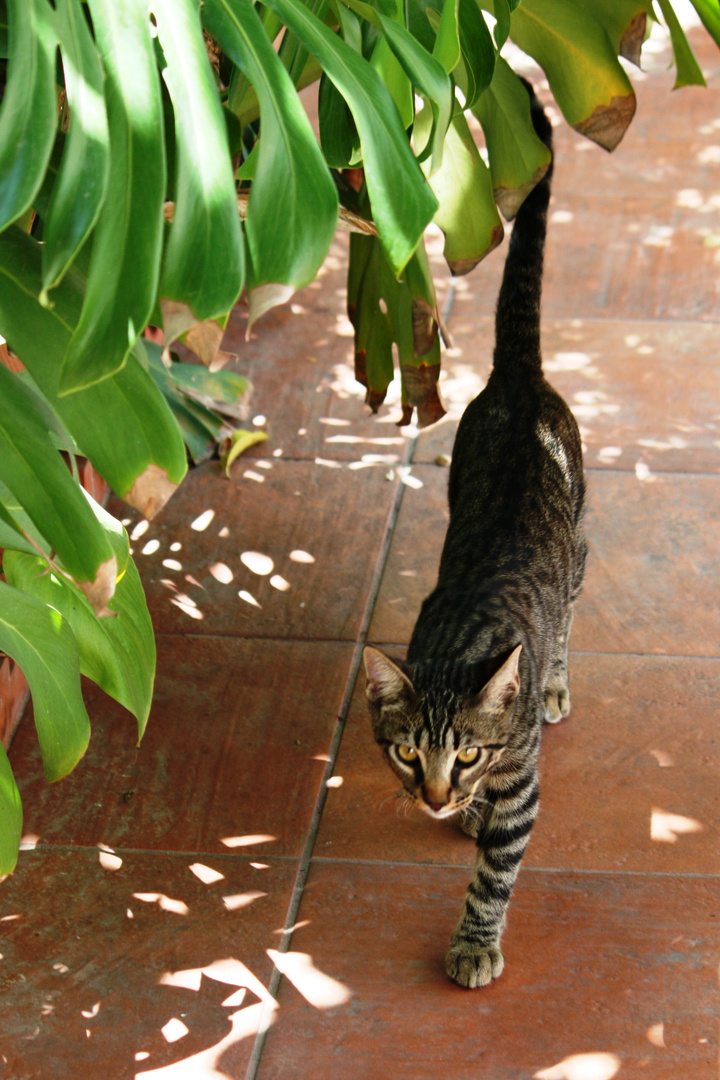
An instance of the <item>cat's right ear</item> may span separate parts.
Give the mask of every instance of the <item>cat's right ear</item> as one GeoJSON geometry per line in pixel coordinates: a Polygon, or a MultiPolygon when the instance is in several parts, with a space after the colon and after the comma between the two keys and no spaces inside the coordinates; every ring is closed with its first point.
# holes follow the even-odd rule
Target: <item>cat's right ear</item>
{"type": "Polygon", "coordinates": [[[367,680],[366,687],[367,698],[372,702],[392,702],[415,693],[411,681],[398,665],[378,649],[372,646],[366,646],[363,652],[363,658],[367,680]]]}

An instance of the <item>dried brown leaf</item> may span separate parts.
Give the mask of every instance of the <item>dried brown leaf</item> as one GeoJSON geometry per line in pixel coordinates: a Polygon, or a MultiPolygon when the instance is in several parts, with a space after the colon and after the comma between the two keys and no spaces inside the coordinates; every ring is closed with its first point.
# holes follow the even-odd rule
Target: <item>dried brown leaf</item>
{"type": "Polygon", "coordinates": [[[127,503],[140,511],[146,519],[150,520],[167,502],[178,486],[169,479],[166,471],[155,464],[151,462],[147,467],[135,480],[131,489],[121,496],[127,503]]]}

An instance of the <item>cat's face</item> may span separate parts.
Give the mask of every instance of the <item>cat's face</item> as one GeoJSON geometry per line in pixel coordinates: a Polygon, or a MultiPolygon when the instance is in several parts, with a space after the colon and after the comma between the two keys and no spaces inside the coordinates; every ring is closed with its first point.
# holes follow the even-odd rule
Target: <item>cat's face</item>
{"type": "Polygon", "coordinates": [[[440,687],[424,691],[415,686],[409,674],[377,649],[369,646],[363,651],[367,680],[366,689],[375,737],[384,752],[387,762],[399,778],[405,789],[429,815],[444,819],[468,807],[481,791],[486,775],[501,759],[510,735],[519,687],[518,665],[521,646],[516,648],[497,672],[478,692],[460,695],[440,687]]]}

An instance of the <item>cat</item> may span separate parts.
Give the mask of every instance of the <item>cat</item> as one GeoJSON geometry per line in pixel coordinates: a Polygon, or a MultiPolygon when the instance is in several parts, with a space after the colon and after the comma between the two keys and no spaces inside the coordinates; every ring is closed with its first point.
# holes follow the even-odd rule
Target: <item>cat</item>
{"type": "MultiPolygon", "coordinates": [[[[447,976],[462,987],[481,988],[502,973],[504,962],[500,941],[510,896],[538,809],[537,763],[543,721],[554,723],[569,714],[568,641],[574,605],[582,585],[587,551],[582,526],[585,487],[580,433],[570,409],[543,377],[540,344],[540,304],[543,255],[553,162],[521,206],[512,233],[497,305],[493,368],[485,389],[467,406],[458,427],[449,476],[450,520],[441,556],[436,588],[424,601],[410,641],[406,662],[394,661],[370,644],[363,650],[367,694],[375,738],[408,794],[433,818],[453,818],[478,842],[475,870],[445,961],[447,976]]],[[[551,125],[527,82],[533,124],[539,137],[552,150],[551,125]]]]}

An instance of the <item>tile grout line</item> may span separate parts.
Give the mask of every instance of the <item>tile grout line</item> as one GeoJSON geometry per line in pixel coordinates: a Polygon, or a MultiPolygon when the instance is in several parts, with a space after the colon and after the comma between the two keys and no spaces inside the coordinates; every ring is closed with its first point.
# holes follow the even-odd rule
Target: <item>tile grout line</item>
{"type": "MultiPolygon", "coordinates": [[[[283,954],[288,951],[308,874],[313,851],[328,792],[327,782],[332,776],[360,666],[362,655],[380,587],[402,502],[405,485],[401,474],[393,499],[383,540],[370,587],[350,666],[343,697],[313,813],[307,833],[278,951],[283,954]]],[[[255,1080],[266,1038],[275,1010],[275,1002],[282,976],[280,970],[274,965],[267,990],[274,1003],[264,1005],[248,1066],[245,1080],[255,1080]]],[[[408,440],[400,469],[409,469],[417,442],[417,435],[408,440]]]]}

